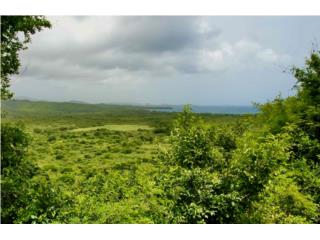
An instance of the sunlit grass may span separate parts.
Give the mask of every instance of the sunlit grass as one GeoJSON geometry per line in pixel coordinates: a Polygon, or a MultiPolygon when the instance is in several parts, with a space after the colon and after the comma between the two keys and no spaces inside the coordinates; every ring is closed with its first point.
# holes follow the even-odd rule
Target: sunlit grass
{"type": "Polygon", "coordinates": [[[111,125],[106,125],[93,127],[79,128],[71,130],[69,131],[72,132],[79,132],[88,131],[92,131],[100,129],[105,129],[115,131],[128,131],[147,130],[152,130],[153,128],[147,125],[129,125],[123,124],[117,125],[109,124],[111,125]]]}

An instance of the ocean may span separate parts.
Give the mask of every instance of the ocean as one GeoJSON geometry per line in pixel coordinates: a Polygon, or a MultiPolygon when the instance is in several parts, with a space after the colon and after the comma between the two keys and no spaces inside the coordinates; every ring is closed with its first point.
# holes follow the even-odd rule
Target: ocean
{"type": "MultiPolygon", "coordinates": [[[[254,114],[258,112],[257,108],[253,106],[205,106],[191,105],[192,109],[193,112],[200,113],[204,113],[223,114],[254,114]]],[[[164,107],[164,106],[157,108],[151,108],[148,110],[152,111],[171,112],[180,112],[184,109],[182,105],[170,105],[164,107]]]]}

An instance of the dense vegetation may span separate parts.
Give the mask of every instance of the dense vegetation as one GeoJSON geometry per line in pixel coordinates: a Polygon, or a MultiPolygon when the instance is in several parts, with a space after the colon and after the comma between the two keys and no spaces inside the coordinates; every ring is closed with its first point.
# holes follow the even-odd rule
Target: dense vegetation
{"type": "MultiPolygon", "coordinates": [[[[23,162],[17,160],[16,165],[9,168],[2,165],[7,172],[2,175],[2,192],[9,195],[3,194],[2,217],[2,222],[28,223],[35,222],[96,223],[154,223],[169,222],[167,205],[169,201],[161,186],[162,164],[159,160],[159,148],[166,148],[169,144],[169,135],[173,120],[177,114],[171,113],[152,112],[140,107],[62,103],[35,102],[27,101],[5,101],[2,108],[6,116],[3,120],[2,142],[9,146],[16,145],[13,149],[2,147],[2,162],[9,161],[9,153],[21,153],[19,159],[23,158],[23,162]],[[30,170],[17,175],[10,175],[8,168],[13,170],[18,167],[24,169],[28,165],[30,170]],[[24,123],[24,130],[12,123],[24,123]],[[21,142],[8,136],[21,136],[21,142]]],[[[245,116],[216,115],[203,115],[208,125],[223,123],[231,124],[249,118],[245,116]]]]}
{"type": "MultiPolygon", "coordinates": [[[[285,99],[278,97],[273,101],[259,106],[260,112],[256,115],[226,115],[194,114],[188,105],[181,114],[152,112],[142,107],[20,101],[9,100],[2,102],[1,145],[1,223],[320,223],[320,52],[313,52],[307,60],[305,68],[293,68],[292,72],[297,80],[296,95],[285,99]]],[[[20,24],[23,17],[8,23],[26,30],[26,37],[43,27],[50,27],[44,18],[28,18],[29,25],[20,24]]],[[[12,96],[8,89],[10,72],[1,72],[4,82],[1,89],[4,101],[12,96]]],[[[19,44],[7,65],[13,64],[12,73],[17,73],[19,65],[17,51],[24,46],[19,44]]],[[[16,28],[8,28],[9,37],[16,39],[16,28]]],[[[6,43],[1,35],[2,45],[6,43]]]]}
{"type": "Polygon", "coordinates": [[[307,61],[304,69],[294,67],[292,71],[297,80],[297,95],[284,99],[278,98],[271,102],[259,106],[261,111],[248,129],[239,125],[224,127],[220,125],[207,129],[202,122],[186,108],[178,120],[171,134],[171,146],[162,158],[168,168],[165,172],[164,193],[170,199],[169,208],[171,213],[170,221],[180,223],[320,223],[319,209],[320,191],[320,97],[320,52],[313,52],[307,61]]]}
{"type": "Polygon", "coordinates": [[[293,73],[297,79],[297,95],[284,99],[278,97],[273,101],[259,106],[261,112],[256,116],[203,115],[193,114],[188,105],[182,114],[153,112],[140,107],[18,101],[5,101],[2,108],[6,116],[2,123],[1,146],[2,152],[1,181],[2,193],[1,220],[5,223],[157,223],[319,223],[320,183],[320,114],[319,110],[320,62],[319,53],[315,51],[307,61],[305,69],[293,68],[293,73]],[[16,124],[25,123],[24,129],[16,124]]]}

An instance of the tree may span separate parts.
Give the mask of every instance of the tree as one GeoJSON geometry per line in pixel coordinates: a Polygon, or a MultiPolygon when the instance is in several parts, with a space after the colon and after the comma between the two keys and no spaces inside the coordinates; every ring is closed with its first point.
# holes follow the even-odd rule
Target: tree
{"type": "Polygon", "coordinates": [[[226,164],[222,151],[227,150],[222,147],[226,135],[220,134],[217,131],[213,132],[205,127],[200,118],[193,114],[190,107],[186,106],[183,111],[179,116],[170,137],[171,146],[167,152],[162,153],[161,157],[164,163],[165,168],[162,178],[162,183],[166,199],[170,200],[169,208],[171,213],[170,221],[174,223],[228,223],[232,222],[236,214],[235,203],[240,200],[236,192],[228,191],[224,185],[223,177],[220,171],[222,166],[226,164]]]}
{"type": "Polygon", "coordinates": [[[254,121],[251,129],[237,131],[226,125],[220,124],[209,129],[192,113],[190,108],[186,107],[177,120],[170,137],[171,145],[167,152],[161,156],[167,169],[162,178],[166,198],[170,200],[169,209],[171,221],[177,223],[319,223],[320,191],[320,95],[320,52],[313,52],[307,60],[304,68],[293,67],[292,71],[297,80],[297,95],[282,99],[280,95],[275,100],[259,106],[260,110],[258,118],[254,121]]]}
{"type": "Polygon", "coordinates": [[[242,182],[238,187],[239,191],[244,193],[247,202],[245,214],[243,214],[242,222],[267,223],[290,223],[319,222],[320,184],[319,178],[320,174],[319,168],[320,156],[320,51],[313,51],[306,61],[304,67],[293,67],[292,72],[297,81],[296,85],[297,95],[283,99],[279,96],[274,100],[260,106],[260,121],[263,126],[260,133],[253,135],[251,143],[247,138],[238,147],[232,163],[236,173],[232,174],[242,182]],[[251,186],[247,184],[251,182],[251,186]]]}
{"type": "Polygon", "coordinates": [[[294,67],[292,70],[294,75],[297,80],[296,88],[298,89],[298,96],[299,100],[303,103],[303,108],[300,112],[300,118],[301,120],[299,124],[310,137],[310,138],[320,140],[320,51],[313,51],[310,57],[306,60],[306,64],[305,68],[300,68],[294,67]]]}
{"type": "Polygon", "coordinates": [[[294,66],[292,70],[294,75],[297,80],[296,88],[298,89],[298,96],[302,99],[309,105],[320,107],[320,51],[313,51],[310,57],[306,61],[306,66],[304,69],[295,67],[294,66]]]}
{"type": "MultiPolygon", "coordinates": [[[[51,184],[46,175],[42,173],[38,167],[26,156],[28,144],[30,139],[20,126],[6,123],[1,123],[1,220],[2,223],[16,223],[49,222],[54,218],[59,207],[59,197],[56,197],[56,193],[52,191],[51,184]]],[[[31,41],[31,35],[45,28],[51,28],[51,23],[42,16],[1,16],[1,100],[9,99],[14,95],[9,91],[10,81],[10,75],[19,73],[20,62],[19,57],[19,51],[27,49],[26,44],[31,41]]]]}
{"type": "Polygon", "coordinates": [[[50,28],[51,26],[50,22],[46,18],[42,16],[2,16],[1,19],[1,99],[4,100],[12,98],[13,94],[9,91],[10,83],[10,75],[17,74],[19,73],[20,62],[19,55],[19,51],[27,49],[26,44],[31,41],[31,35],[45,28],[50,28]],[[20,34],[23,34],[22,38],[20,34]]]}

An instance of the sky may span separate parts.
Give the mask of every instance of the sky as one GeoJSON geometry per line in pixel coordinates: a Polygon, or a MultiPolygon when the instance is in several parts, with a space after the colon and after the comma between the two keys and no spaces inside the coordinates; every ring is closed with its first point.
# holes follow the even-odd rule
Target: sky
{"type": "Polygon", "coordinates": [[[48,16],[53,28],[44,30],[32,36],[32,40],[27,49],[20,54],[22,64],[20,74],[13,77],[11,88],[16,97],[53,101],[80,101],[92,103],[169,104],[219,105],[250,105],[254,102],[261,103],[271,100],[280,94],[284,97],[294,94],[293,88],[295,81],[289,71],[292,66],[303,66],[306,57],[310,54],[313,44],[320,44],[320,17],[304,17],[294,16],[290,17],[201,16],[48,16]]]}

